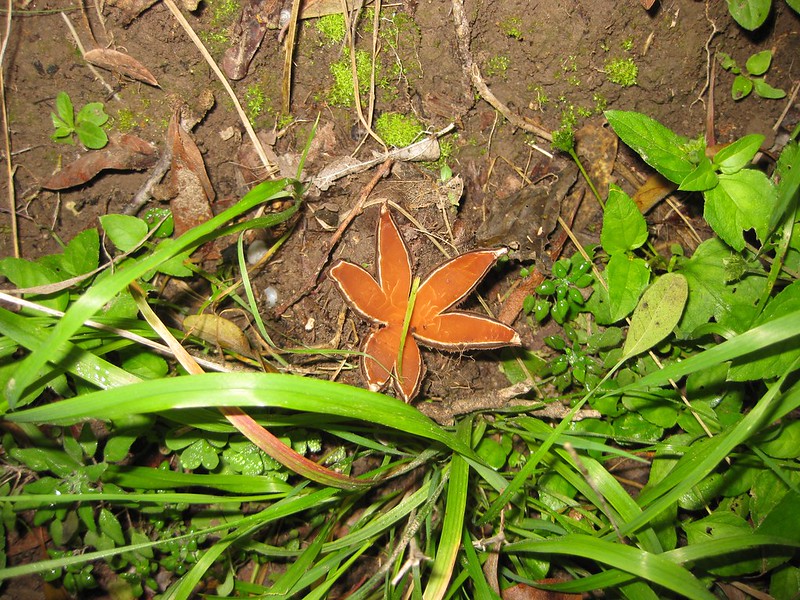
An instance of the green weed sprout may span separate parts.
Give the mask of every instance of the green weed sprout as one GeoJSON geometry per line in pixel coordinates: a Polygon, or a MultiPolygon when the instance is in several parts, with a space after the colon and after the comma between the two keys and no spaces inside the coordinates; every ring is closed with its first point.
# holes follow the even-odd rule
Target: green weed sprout
{"type": "Polygon", "coordinates": [[[754,90],[759,97],[770,99],[779,99],[786,96],[786,92],[781,89],[775,88],[766,83],[765,75],[771,65],[772,53],[769,49],[754,54],[748,58],[745,64],[745,72],[740,68],[735,60],[730,55],[720,52],[718,56],[722,67],[735,75],[731,90],[732,98],[737,101],[745,98],[754,90]]]}
{"type": "Polygon", "coordinates": [[[75,115],[72,102],[67,92],[60,92],[56,98],[56,113],[51,113],[52,122],[55,130],[51,137],[55,142],[73,144],[75,134],[83,145],[91,149],[101,149],[108,143],[108,137],[102,127],[108,121],[109,117],[104,110],[103,104],[99,102],[88,103],[75,115]]]}
{"type": "Polygon", "coordinates": [[[487,75],[505,77],[510,64],[510,60],[507,56],[501,55],[490,57],[487,63],[486,70],[487,75]]]}
{"type": "Polygon", "coordinates": [[[344,40],[346,31],[344,15],[341,13],[337,13],[323,16],[317,19],[315,26],[317,30],[321,35],[325,43],[332,44],[340,43],[344,40]]]}
{"type": "Polygon", "coordinates": [[[605,64],[604,71],[609,81],[623,87],[630,87],[636,85],[638,74],[638,67],[632,58],[609,59],[605,64]]]}
{"type": "Polygon", "coordinates": [[[523,39],[522,24],[522,20],[517,17],[511,17],[500,23],[500,27],[504,34],[507,36],[521,41],[523,39]]]}
{"type": "Polygon", "coordinates": [[[376,132],[384,141],[387,145],[400,148],[413,144],[424,131],[424,126],[413,116],[392,112],[388,112],[380,115],[375,122],[375,128],[376,132]]]}

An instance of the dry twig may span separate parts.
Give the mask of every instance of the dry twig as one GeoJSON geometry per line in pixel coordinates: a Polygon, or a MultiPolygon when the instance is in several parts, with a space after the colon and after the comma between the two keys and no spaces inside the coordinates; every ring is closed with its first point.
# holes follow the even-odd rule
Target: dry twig
{"type": "Polygon", "coordinates": [[[14,181],[14,170],[11,159],[12,155],[5,96],[4,73],[4,60],[11,31],[13,4],[12,0],[8,0],[6,18],[6,28],[0,52],[0,110],[2,114],[5,149],[6,168],[8,185],[8,200],[11,223],[12,241],[14,256],[19,257],[20,253],[14,181]]]}
{"type": "Polygon", "coordinates": [[[463,0],[452,0],[453,14],[458,45],[466,73],[482,98],[503,115],[513,126],[534,134],[548,141],[552,141],[551,133],[538,125],[514,113],[493,94],[483,79],[478,67],[473,60],[470,49],[471,29],[464,11],[463,0]]]}

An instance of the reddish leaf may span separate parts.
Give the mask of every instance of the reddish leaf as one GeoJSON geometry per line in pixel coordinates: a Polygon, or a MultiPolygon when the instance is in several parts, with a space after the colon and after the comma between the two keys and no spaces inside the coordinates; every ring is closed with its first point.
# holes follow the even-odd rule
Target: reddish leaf
{"type": "Polygon", "coordinates": [[[102,171],[107,169],[122,170],[143,170],[155,164],[158,158],[155,147],[134,135],[127,134],[119,136],[113,136],[109,139],[109,143],[102,150],[93,150],[86,153],[49,178],[43,185],[44,189],[57,190],[65,189],[87,183],[102,171]]]}
{"type": "Polygon", "coordinates": [[[418,393],[424,371],[424,366],[418,344],[448,350],[486,349],[520,344],[519,336],[512,328],[494,319],[475,313],[450,310],[471,292],[499,257],[505,253],[505,249],[479,250],[460,255],[442,264],[429,275],[418,289],[405,338],[402,340],[404,322],[409,305],[412,283],[411,258],[406,245],[386,205],[381,210],[376,249],[377,279],[359,266],[340,260],[328,272],[347,302],[357,313],[380,326],[368,336],[363,348],[362,373],[370,389],[377,391],[386,386],[392,376],[395,388],[405,401],[409,401],[418,393]],[[403,355],[398,366],[401,341],[403,345],[403,355]]]}
{"type": "Polygon", "coordinates": [[[91,50],[85,53],[84,57],[86,61],[96,66],[125,75],[135,80],[143,82],[156,87],[160,86],[151,72],[138,61],[127,54],[111,49],[104,49],[100,48],[91,50]]]}
{"type": "Polygon", "coordinates": [[[180,124],[180,111],[176,110],[170,122],[167,134],[167,138],[172,150],[172,164],[173,174],[182,169],[187,169],[196,175],[204,191],[208,201],[213,201],[215,193],[206,171],[202,155],[192,137],[180,124]]]}

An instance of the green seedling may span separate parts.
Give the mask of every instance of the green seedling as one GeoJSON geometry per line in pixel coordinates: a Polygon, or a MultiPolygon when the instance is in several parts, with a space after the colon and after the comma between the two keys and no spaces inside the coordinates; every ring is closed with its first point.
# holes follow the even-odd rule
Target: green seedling
{"type": "Polygon", "coordinates": [[[489,76],[497,76],[502,78],[506,77],[508,69],[510,65],[510,59],[504,55],[498,55],[490,58],[487,63],[486,68],[486,74],[489,76]]]}
{"type": "MultiPolygon", "coordinates": [[[[727,3],[730,14],[740,26],[748,30],[752,31],[760,27],[766,20],[771,10],[772,0],[741,0],[733,1],[729,0],[727,3]]],[[[786,4],[796,12],[800,12],[800,4],[795,0],[787,0],[786,4]]]]}
{"type": "Polygon", "coordinates": [[[750,55],[745,64],[744,72],[731,56],[722,52],[717,55],[722,67],[735,75],[731,90],[733,100],[742,100],[754,91],[759,96],[766,99],[779,99],[785,97],[786,91],[773,87],[765,82],[765,76],[771,64],[772,53],[769,49],[750,55]]]}
{"type": "Polygon", "coordinates": [[[522,21],[519,17],[510,17],[499,24],[502,31],[507,36],[520,41],[523,40],[522,21]]]}
{"type": "Polygon", "coordinates": [[[104,109],[103,104],[98,102],[88,103],[75,115],[72,102],[67,92],[60,92],[56,98],[56,113],[50,113],[55,130],[51,137],[55,142],[74,144],[75,134],[83,145],[91,149],[101,149],[108,143],[108,138],[103,128],[109,118],[104,109]]]}

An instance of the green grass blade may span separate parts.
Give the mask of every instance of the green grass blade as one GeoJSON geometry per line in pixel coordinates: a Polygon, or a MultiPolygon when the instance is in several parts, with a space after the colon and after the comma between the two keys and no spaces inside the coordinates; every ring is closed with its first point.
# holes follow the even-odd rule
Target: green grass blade
{"type": "MultiPolygon", "coordinates": [[[[469,465],[461,456],[454,454],[451,460],[451,469],[446,500],[446,508],[439,542],[431,573],[423,596],[424,600],[438,600],[443,598],[452,575],[458,552],[461,546],[461,541],[468,494],[469,476],[469,465]]],[[[467,443],[470,438],[472,426],[472,418],[465,418],[458,425],[457,438],[461,441],[467,443]]]]}
{"type": "Polygon", "coordinates": [[[22,423],[40,423],[67,424],[90,418],[113,419],[132,414],[142,414],[186,408],[231,406],[244,407],[281,408],[297,411],[335,415],[374,423],[438,442],[478,462],[483,462],[468,445],[442,428],[411,406],[389,396],[334,382],[276,373],[208,373],[192,376],[149,381],[93,393],[8,415],[8,419],[22,423]]]}
{"type": "MultiPolygon", "coordinates": [[[[263,202],[290,195],[284,189],[289,182],[285,180],[264,182],[255,187],[238,203],[205,223],[188,231],[178,238],[163,243],[151,254],[141,260],[129,263],[107,278],[99,281],[88,290],[72,305],[47,338],[21,363],[17,372],[7,385],[6,396],[10,407],[14,408],[23,398],[42,367],[46,364],[51,349],[62,347],[83,323],[101,309],[103,305],[123,290],[128,284],[155,269],[163,262],[187,250],[191,249],[218,234],[218,230],[231,220],[263,202]]],[[[297,210],[298,202],[294,203],[293,211],[297,210]]]]}
{"type": "Polygon", "coordinates": [[[707,590],[704,584],[686,569],[662,555],[650,553],[636,548],[618,543],[612,543],[581,534],[569,534],[559,539],[551,540],[532,540],[514,543],[505,547],[504,552],[533,552],[539,554],[560,554],[584,557],[616,568],[695,600],[714,600],[715,596],[707,590]]]}

